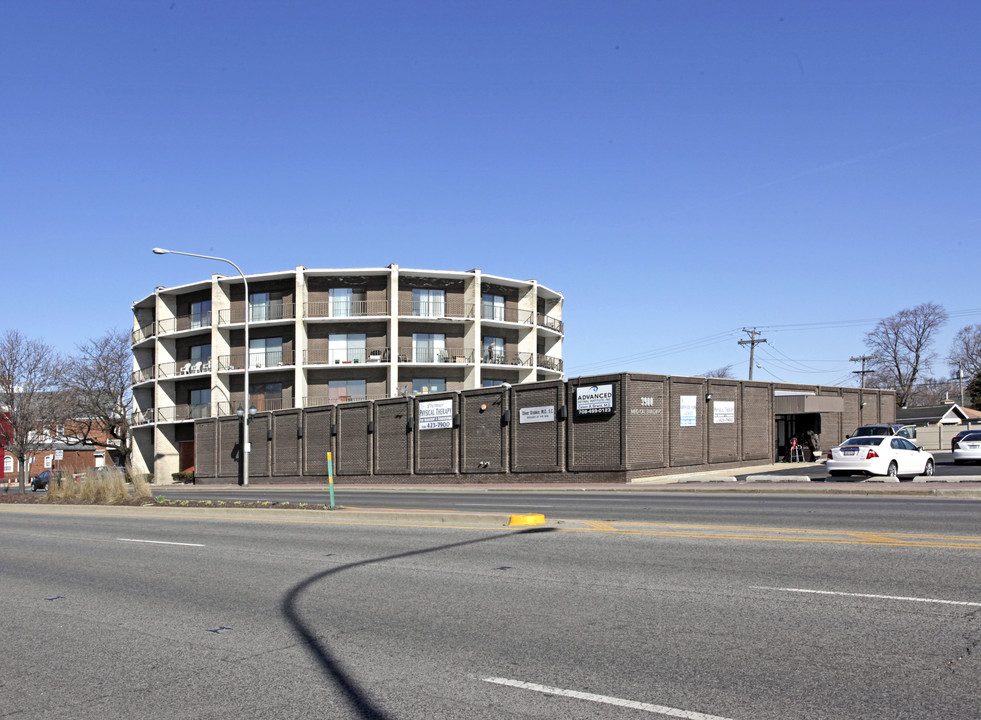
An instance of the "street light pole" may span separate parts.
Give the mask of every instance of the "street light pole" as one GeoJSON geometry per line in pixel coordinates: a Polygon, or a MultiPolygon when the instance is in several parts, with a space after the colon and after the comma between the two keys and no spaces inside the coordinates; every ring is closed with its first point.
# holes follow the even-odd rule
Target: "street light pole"
{"type": "Polygon", "coordinates": [[[244,272],[232,261],[224,258],[158,248],[153,248],[152,252],[159,255],[168,254],[174,254],[224,262],[235,268],[242,278],[244,286],[245,302],[244,342],[245,348],[244,377],[244,414],[242,445],[242,458],[243,486],[249,486],[249,459],[251,448],[249,437],[250,413],[251,408],[249,382],[249,367],[250,363],[249,350],[249,320],[250,310],[248,282],[244,272]]]}

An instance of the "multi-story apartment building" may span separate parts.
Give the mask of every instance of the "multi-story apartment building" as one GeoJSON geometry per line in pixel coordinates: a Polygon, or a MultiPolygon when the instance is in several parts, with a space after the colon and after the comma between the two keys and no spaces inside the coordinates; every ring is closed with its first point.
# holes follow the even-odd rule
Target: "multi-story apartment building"
{"type": "Polygon", "coordinates": [[[152,472],[161,480],[194,464],[193,419],[234,414],[245,402],[245,375],[249,377],[249,402],[258,412],[562,378],[563,296],[531,280],[524,281],[482,274],[479,269],[463,272],[403,269],[393,264],[387,268],[311,269],[300,266],[296,270],[246,276],[248,292],[241,276],[214,274],[210,280],[156,291],[134,304],[133,440],[135,469],[152,472]]]}

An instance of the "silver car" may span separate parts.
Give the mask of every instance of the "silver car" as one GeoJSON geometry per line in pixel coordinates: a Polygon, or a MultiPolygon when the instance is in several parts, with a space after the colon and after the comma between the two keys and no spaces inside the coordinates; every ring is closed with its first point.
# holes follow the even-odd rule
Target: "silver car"
{"type": "Polygon", "coordinates": [[[933,476],[935,468],[935,462],[932,454],[915,445],[908,439],[897,436],[865,436],[851,438],[828,452],[826,466],[830,476],[861,475],[880,475],[894,478],[907,477],[918,475],[933,476]]]}
{"type": "Polygon", "coordinates": [[[961,464],[971,461],[981,461],[981,431],[976,432],[970,432],[955,440],[953,448],[953,458],[955,464],[961,464]]]}

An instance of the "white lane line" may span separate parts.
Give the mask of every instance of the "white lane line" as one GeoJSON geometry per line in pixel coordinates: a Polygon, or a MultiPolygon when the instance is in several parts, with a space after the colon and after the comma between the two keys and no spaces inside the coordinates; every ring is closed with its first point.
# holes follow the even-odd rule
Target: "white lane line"
{"type": "Polygon", "coordinates": [[[981,602],[957,601],[939,599],[869,594],[851,593],[810,589],[755,586],[751,586],[751,589],[755,589],[812,594],[879,599],[929,603],[965,606],[974,606],[981,607],[981,602]]]}
{"type": "MultiPolygon", "coordinates": [[[[454,507],[501,507],[501,503],[454,503],[454,507]]],[[[544,508],[550,508],[554,506],[547,505],[529,504],[527,505],[508,505],[508,507],[544,508]]]]}
{"type": "Polygon", "coordinates": [[[540,693],[589,701],[655,713],[690,720],[730,720],[730,719],[708,714],[618,698],[590,693],[558,688],[521,681],[502,678],[483,678],[483,681],[500,685],[535,691],[540,693]]]}
{"type": "Polygon", "coordinates": [[[118,541],[152,544],[173,545],[179,546],[200,547],[205,547],[205,544],[158,541],[138,539],[121,538],[117,538],[118,541]]]}

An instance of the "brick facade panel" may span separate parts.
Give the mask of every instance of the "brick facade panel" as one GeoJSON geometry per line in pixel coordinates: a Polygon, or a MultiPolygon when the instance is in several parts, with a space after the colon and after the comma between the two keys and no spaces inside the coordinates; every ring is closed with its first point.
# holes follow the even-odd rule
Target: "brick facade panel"
{"type": "Polygon", "coordinates": [[[569,410],[569,419],[567,423],[568,441],[569,448],[568,469],[573,472],[622,470],[625,466],[622,438],[622,420],[620,412],[623,403],[621,375],[610,375],[579,378],[567,384],[567,403],[569,410]],[[576,412],[576,388],[580,387],[613,384],[615,415],[581,415],[576,412]]]}
{"type": "Polygon", "coordinates": [[[337,450],[337,456],[334,463],[336,475],[369,475],[371,466],[368,424],[371,419],[371,403],[351,403],[336,407],[337,435],[335,439],[337,450]]]}
{"type": "Polygon", "coordinates": [[[273,463],[273,476],[293,476],[299,474],[299,466],[300,440],[298,436],[298,429],[300,425],[300,410],[292,410],[276,413],[273,425],[274,444],[273,463]]]}
{"type": "Polygon", "coordinates": [[[303,475],[307,476],[327,478],[328,474],[327,454],[331,449],[331,425],[333,421],[333,407],[327,406],[318,408],[305,410],[303,414],[303,449],[304,453],[303,470],[303,475]]]}
{"type": "Polygon", "coordinates": [[[625,403],[621,411],[626,417],[627,464],[631,470],[650,469],[664,467],[666,463],[666,378],[649,379],[642,376],[630,375],[626,384],[625,403]]]}
{"type": "MultiPolygon", "coordinates": [[[[508,393],[498,388],[487,390],[470,392],[460,396],[461,442],[460,471],[464,473],[506,472],[507,428],[503,423],[504,414],[508,409],[508,393]]],[[[515,418],[511,417],[511,422],[515,422],[515,418]]]]}
{"type": "Polygon", "coordinates": [[[525,387],[517,386],[512,388],[512,400],[513,404],[510,431],[511,472],[558,472],[564,468],[567,420],[560,420],[560,409],[566,406],[564,383],[556,382],[525,387]],[[551,422],[520,423],[521,409],[549,407],[554,409],[555,420],[551,422]]]}
{"type": "Polygon", "coordinates": [[[742,433],[742,460],[763,460],[772,459],[776,452],[773,446],[773,427],[774,419],[772,409],[773,387],[764,383],[756,385],[745,383],[742,386],[742,402],[737,404],[736,411],[740,418],[740,426],[742,433]]]}
{"type": "Polygon", "coordinates": [[[411,441],[412,435],[407,426],[413,412],[413,401],[410,397],[404,399],[380,401],[375,403],[374,457],[376,474],[408,474],[412,472],[411,441]]]}

